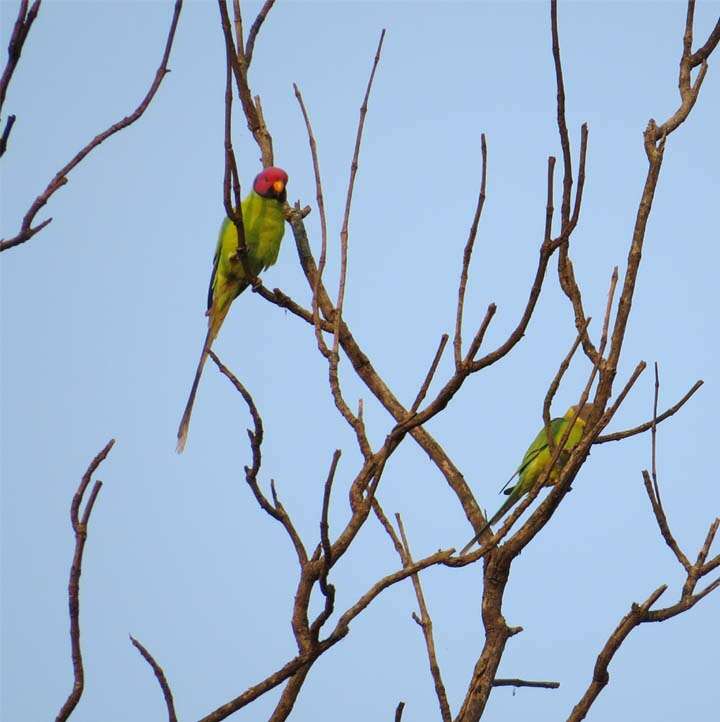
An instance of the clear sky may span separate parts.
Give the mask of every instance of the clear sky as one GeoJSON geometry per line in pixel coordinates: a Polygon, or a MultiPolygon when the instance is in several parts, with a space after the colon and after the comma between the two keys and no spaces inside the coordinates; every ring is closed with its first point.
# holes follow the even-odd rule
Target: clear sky
{"type": "MultiPolygon", "coordinates": [[[[147,645],[168,673],[182,720],[197,719],[282,665],[295,652],[289,617],[298,569],[284,531],[259,510],[244,482],[249,418],[240,398],[210,365],[203,377],[185,455],[174,454],[176,430],[204,334],[204,302],[216,234],[222,215],[224,51],[215,2],[190,2],[184,8],[165,83],[143,119],[93,152],[39,215],[55,221],[28,243],[2,255],[2,720],[12,722],[53,719],[71,686],[66,588],[72,549],[68,505],[86,464],[111,436],[118,441],[98,476],[105,482],[92,518],[82,580],[82,626],[87,688],[73,721],[162,719],[164,704],[151,672],[128,642],[130,632],[147,645]]],[[[316,206],[309,151],[291,83],[301,85],[318,138],[330,223],[329,286],[337,277],[338,235],[358,110],[380,30],[387,27],[386,43],[370,105],[352,215],[346,317],[364,348],[400,399],[411,402],[443,331],[452,331],[460,261],[477,194],[481,131],[489,141],[488,195],[468,291],[466,334],[477,324],[490,300],[499,304],[486,347],[504,340],[525,304],[544,224],[546,157],[559,154],[547,3],[361,2],[280,2],[260,34],[251,80],[263,103],[279,163],[290,173],[289,197],[316,206]]],[[[564,720],[591,678],[596,653],[631,604],[668,582],[664,603],[677,598],[683,577],[656,529],[639,473],[651,463],[648,435],[595,448],[556,516],[514,565],[504,610],[508,623],[526,629],[509,642],[500,676],[560,681],[560,690],[494,690],[485,719],[564,720]]],[[[669,139],[617,384],[642,360],[661,364],[661,407],[672,404],[700,377],[705,387],[658,433],[660,482],[672,529],[692,559],[720,505],[714,454],[720,358],[717,309],[720,58],[716,53],[692,118],[669,139]]],[[[585,204],[571,251],[596,336],[613,264],[622,272],[646,166],[641,134],[650,116],[663,121],[675,108],[685,3],[562,3],[560,23],[573,148],[584,120],[591,127],[585,204]]],[[[43,5],[8,94],[5,110],[19,116],[2,163],[2,237],[13,236],[27,207],[55,173],[88,139],[135,108],[156,70],[171,15],[171,2],[52,2],[43,5]]],[[[333,449],[343,448],[330,521],[335,534],[348,517],[347,489],[359,462],[352,437],[333,405],[311,328],[249,292],[235,302],[215,349],[250,389],[263,415],[266,432],[262,484],[272,478],[308,547],[317,541],[323,483],[333,449]]],[[[509,358],[473,378],[429,429],[450,453],[484,506],[494,510],[501,487],[539,426],[546,387],[575,336],[571,314],[552,267],[528,333],[509,358]]],[[[297,704],[294,719],[390,720],[398,700],[406,701],[405,721],[439,718],[421,635],[409,615],[416,605],[409,581],[388,591],[353,624],[350,635],[315,665],[297,704]]],[[[708,720],[717,712],[718,594],[681,617],[634,631],[611,665],[611,682],[593,709],[591,720],[708,720]]],[[[439,473],[410,439],[390,463],[378,493],[387,513],[401,512],[416,556],[465,543],[471,530],[439,473]]],[[[431,569],[423,578],[451,706],[456,713],[483,640],[480,616],[481,566],[431,569]]],[[[387,538],[372,518],[332,575],[341,611],[399,562],[387,538]]],[[[264,280],[308,304],[307,289],[289,232],[277,263],[264,280]]],[[[340,371],[350,403],[363,396],[371,441],[380,444],[392,423],[343,364],[340,371]]],[[[649,418],[653,380],[647,371],[610,428],[626,428],[649,418]]],[[[234,140],[245,189],[259,168],[257,148],[238,117],[234,140]]],[[[578,397],[589,366],[579,358],[557,396],[557,415],[578,397]]],[[[696,37],[705,39],[720,12],[720,3],[699,2],[696,37]]],[[[6,47],[18,3],[2,0],[0,45],[6,47]]],[[[265,719],[278,691],[232,718],[265,719]]],[[[316,208],[307,220],[313,246],[320,249],[316,208]]],[[[452,372],[446,357],[434,388],[452,372]]]]}

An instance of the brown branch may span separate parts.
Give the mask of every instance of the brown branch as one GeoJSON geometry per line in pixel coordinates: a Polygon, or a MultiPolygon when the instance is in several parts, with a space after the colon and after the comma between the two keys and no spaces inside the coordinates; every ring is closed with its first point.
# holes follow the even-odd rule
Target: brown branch
{"type": "Polygon", "coordinates": [[[222,374],[226,376],[243,398],[253,419],[254,431],[247,430],[252,452],[252,467],[244,466],[246,480],[261,508],[284,527],[294,547],[301,567],[307,560],[307,553],[300,537],[295,528],[289,515],[277,497],[273,486],[272,489],[274,503],[271,504],[260,488],[257,479],[262,460],[261,449],[264,434],[262,420],[252,397],[245,387],[237,378],[220,360],[214,351],[210,350],[209,355],[222,374]]]}
{"type": "Polygon", "coordinates": [[[321,233],[321,249],[316,280],[313,287],[312,310],[312,316],[318,345],[323,355],[327,355],[329,351],[321,335],[321,322],[318,304],[318,298],[319,286],[325,269],[327,254],[327,224],[317,146],[308,113],[298,86],[293,84],[294,91],[304,119],[310,147],[316,187],[316,197],[320,219],[321,233]]]}
{"type": "Polygon", "coordinates": [[[377,68],[380,61],[380,55],[385,37],[385,28],[381,32],[370,75],[360,110],[360,116],[358,123],[357,133],[355,137],[355,148],[350,166],[350,176],[345,203],[342,226],[340,230],[340,280],[337,297],[335,319],[335,337],[333,341],[333,353],[337,356],[340,333],[340,322],[342,318],[343,306],[345,298],[345,283],[347,276],[348,228],[350,221],[350,211],[360,155],[360,145],[362,141],[362,135],[370,97],[370,93],[377,68]]]}
{"type": "Polygon", "coordinates": [[[86,491],[98,467],[105,459],[116,441],[112,438],[90,463],[78,486],[71,503],[70,516],[75,538],[75,548],[69,576],[68,595],[70,626],[71,654],[74,677],[73,687],[56,718],[56,722],[63,722],[69,718],[81,698],[84,688],[84,671],[80,641],[80,581],[84,548],[87,539],[88,523],[98,494],[102,486],[102,482],[96,479],[81,516],[80,509],[86,491]]]}
{"type": "Polygon", "coordinates": [[[694,0],[689,0],[680,66],[678,86],[681,100],[679,107],[671,117],[658,126],[654,119],[650,119],[644,133],[644,144],[649,166],[635,221],[623,286],[618,305],[608,362],[609,371],[601,381],[598,393],[603,399],[609,396],[615,371],[617,367],[625,335],[628,320],[632,305],[648,220],[651,210],[662,164],[667,137],[686,120],[696,101],[707,70],[707,58],[716,46],[720,35],[717,25],[707,42],[701,49],[701,54],[695,58],[692,52],[694,0]],[[695,82],[691,83],[691,71],[697,64],[701,66],[695,82]]]}
{"type": "MultiPolygon", "coordinates": [[[[402,423],[407,421],[408,415],[407,410],[398,400],[374,368],[370,360],[358,345],[346,323],[342,321],[340,329],[340,343],[358,376],[397,422],[402,423]]],[[[470,489],[461,473],[434,438],[424,428],[414,427],[409,431],[438,467],[460,500],[467,517],[470,521],[478,526],[485,520],[470,489]]],[[[310,248],[302,218],[302,214],[299,205],[287,215],[295,240],[299,258],[310,288],[314,288],[317,276],[317,268],[310,248]]],[[[334,316],[334,308],[322,283],[318,287],[318,297],[320,308],[324,317],[331,320],[334,316]]]]}
{"type": "Polygon", "coordinates": [[[692,565],[680,548],[670,530],[662,503],[657,479],[656,456],[657,413],[659,394],[659,374],[657,362],[654,366],[655,376],[655,381],[653,411],[651,434],[651,464],[652,476],[644,469],[642,473],[645,488],[661,533],[666,543],[686,571],[690,573],[692,565]]]}
{"type": "Polygon", "coordinates": [[[240,100],[247,122],[248,128],[253,136],[261,152],[261,161],[264,168],[274,165],[274,157],[272,143],[272,138],[253,99],[253,95],[247,80],[247,63],[242,48],[237,48],[233,37],[232,27],[228,12],[226,0],[218,0],[221,23],[225,41],[227,60],[230,64],[236,83],[240,100]]]}
{"type": "Polygon", "coordinates": [[[341,632],[347,628],[352,620],[368,607],[370,603],[376,599],[382,591],[399,582],[431,566],[441,564],[452,555],[453,549],[439,550],[439,551],[386,576],[377,582],[354,604],[340,617],[333,633],[328,639],[341,632]]]}
{"type": "Polygon", "coordinates": [[[7,117],[5,127],[0,138],[0,157],[4,154],[7,148],[7,145],[12,128],[16,120],[16,116],[11,114],[7,117]]]}
{"type": "Polygon", "coordinates": [[[333,329],[334,335],[332,351],[328,348],[322,335],[318,305],[319,286],[325,268],[327,248],[327,229],[321,180],[317,150],[317,145],[307,111],[299,89],[294,85],[295,92],[305,123],[310,146],[315,178],[316,194],[320,215],[322,243],[319,265],[312,286],[313,298],[312,302],[314,327],[318,349],[328,362],[329,385],[337,409],[354,431],[360,449],[365,459],[371,458],[372,452],[365,430],[364,423],[361,417],[353,413],[343,396],[339,378],[339,325],[341,318],[347,271],[348,227],[354,181],[358,165],[359,152],[369,96],[379,60],[384,34],[384,30],[381,36],[360,112],[360,116],[346,202],[345,212],[341,234],[341,266],[340,281],[336,305],[333,309],[334,323],[333,329]]]}
{"type": "Polygon", "coordinates": [[[591,320],[589,316],[586,320],[585,325],[577,335],[575,340],[571,348],[566,356],[561,363],[555,376],[549,386],[543,404],[543,410],[542,414],[545,431],[545,436],[548,442],[548,447],[551,454],[555,451],[555,443],[551,429],[551,406],[560,384],[584,335],[591,320]]]}
{"type": "Polygon", "coordinates": [[[658,416],[654,419],[627,430],[612,433],[600,436],[595,440],[594,444],[600,444],[614,441],[618,441],[635,435],[640,434],[652,429],[654,420],[658,424],[674,415],[695,393],[703,384],[704,380],[698,380],[684,396],[674,405],[658,416]]]}
{"type": "Polygon", "coordinates": [[[720,586],[720,579],[715,580],[699,592],[695,592],[698,582],[720,564],[720,555],[709,564],[705,563],[720,523],[720,518],[716,518],[710,526],[704,543],[699,552],[695,563],[691,564],[672,534],[661,501],[657,477],[656,454],[657,450],[656,433],[658,418],[657,413],[660,387],[658,368],[655,363],[655,382],[653,406],[651,457],[651,473],[644,469],[642,473],[644,483],[661,535],[686,573],[686,580],[682,588],[680,598],[676,603],[664,608],[651,611],[651,607],[668,586],[662,585],[641,605],[633,604],[631,610],[621,621],[606,643],[597,658],[592,680],[582,698],[572,712],[567,722],[577,722],[585,718],[594,701],[609,681],[608,665],[631,630],[643,623],[665,621],[690,609],[701,600],[720,586]]]}
{"type": "Polygon", "coordinates": [[[538,688],[553,689],[557,689],[561,686],[559,682],[549,681],[532,681],[515,678],[502,679],[496,678],[492,683],[492,687],[500,687],[505,686],[538,688]]]}
{"type": "Polygon", "coordinates": [[[397,706],[395,712],[395,716],[394,718],[395,722],[401,722],[404,708],[406,702],[400,701],[397,706]]]}
{"type": "MultiPolygon", "coordinates": [[[[8,58],[0,80],[0,114],[4,103],[9,85],[20,58],[25,41],[40,9],[41,0],[35,0],[28,10],[29,0],[21,0],[17,16],[10,39],[8,47],[8,58]]],[[[9,115],[0,140],[0,157],[5,153],[9,136],[16,118],[15,115],[9,115]]]]}
{"type": "Polygon", "coordinates": [[[348,238],[348,228],[355,180],[358,168],[360,150],[365,120],[367,114],[369,97],[375,75],[380,59],[386,29],[382,29],[380,36],[370,75],[361,107],[360,112],[353,155],[351,163],[345,207],[340,235],[341,247],[341,262],[339,286],[336,304],[335,329],[333,348],[333,354],[337,357],[339,342],[340,324],[342,316],[347,272],[348,238]]]}
{"type": "MultiPolygon", "coordinates": [[[[341,616],[334,630],[327,638],[316,643],[308,651],[300,653],[282,667],[259,683],[202,718],[199,722],[219,722],[250,703],[297,673],[304,668],[312,665],[317,658],[348,634],[350,622],[362,612],[385,589],[430,566],[441,563],[451,555],[451,550],[442,550],[415,563],[410,567],[398,571],[385,577],[376,583],[363,595],[341,616]]],[[[315,561],[319,564],[319,559],[309,561],[310,565],[315,561]]]]}
{"type": "Polygon", "coordinates": [[[23,218],[20,231],[17,235],[9,239],[0,241],[0,252],[24,243],[52,221],[51,217],[32,228],[32,224],[37,214],[46,204],[52,195],[68,182],[68,174],[83,161],[86,156],[109,137],[129,126],[139,119],[144,113],[156,94],[166,74],[170,72],[167,66],[182,6],[184,0],[176,0],[170,27],[161,61],[149,90],[136,109],[129,115],[112,125],[94,138],[83,148],[64,166],[59,170],[43,192],[36,198],[23,218]]]}
{"type": "Polygon", "coordinates": [[[168,718],[169,722],[177,722],[177,718],[174,706],[173,696],[162,667],[159,665],[151,654],[140,642],[130,635],[131,642],[139,652],[152,669],[157,679],[164,697],[168,713],[168,718]]]}
{"type": "Polygon", "coordinates": [[[343,632],[328,640],[321,642],[312,652],[299,654],[292,659],[275,672],[269,675],[259,683],[247,689],[240,695],[219,707],[199,720],[199,722],[219,722],[225,719],[238,710],[243,708],[296,674],[300,669],[313,662],[324,652],[347,635],[348,631],[347,627],[343,632]]]}
{"type": "Polygon", "coordinates": [[[320,629],[331,615],[334,609],[335,593],[335,587],[327,582],[328,574],[333,562],[332,548],[329,537],[329,526],[328,519],[331,491],[336,471],[342,452],[337,448],[333,455],[330,467],[324,488],[320,527],[321,545],[323,556],[322,570],[318,580],[320,589],[325,598],[325,606],[323,611],[312,624],[310,630],[316,639],[320,629]]]}
{"type": "Polygon", "coordinates": [[[250,65],[252,60],[255,43],[259,32],[262,25],[276,0],[266,0],[250,28],[244,52],[246,70],[250,65]]]}
{"type": "Polygon", "coordinates": [[[653,488],[653,484],[647,471],[643,470],[642,475],[646,491],[650,500],[660,531],[667,545],[672,551],[681,565],[689,572],[691,564],[682,551],[670,531],[666,516],[659,497],[653,488]]]}
{"type": "Polygon", "coordinates": [[[415,414],[426,395],[433,378],[435,374],[448,340],[448,334],[443,334],[439,343],[438,348],[421,387],[418,392],[409,412],[410,415],[415,414]]]}
{"type": "Polygon", "coordinates": [[[570,147],[569,135],[565,117],[565,93],[559,43],[559,38],[557,18],[557,0],[551,0],[551,23],[552,51],[556,76],[557,96],[557,121],[563,157],[563,190],[561,206],[561,222],[563,231],[570,222],[570,206],[573,181],[572,176],[572,161],[570,147]]]}
{"type": "MultiPolygon", "coordinates": [[[[413,612],[412,617],[421,628],[423,632],[431,672],[443,722],[451,722],[452,718],[446,692],[437,658],[433,634],[433,623],[426,603],[419,576],[416,574],[411,577],[420,613],[420,618],[413,612]]],[[[401,556],[401,560],[404,566],[408,566],[413,563],[411,551],[400,514],[396,513],[395,515],[401,537],[404,552],[401,556]]]]}
{"type": "Polygon", "coordinates": [[[615,654],[632,630],[643,622],[650,608],[664,592],[668,587],[662,584],[640,605],[633,603],[630,610],[623,618],[613,632],[598,656],[594,669],[592,680],[582,698],[572,710],[567,722],[579,722],[585,718],[590,708],[603,688],[608,684],[610,676],[608,670],[609,665],[615,654]]]}
{"type": "Polygon", "coordinates": [[[484,205],[486,194],[487,166],[487,150],[485,134],[481,133],[481,183],[475,212],[463,254],[463,260],[458,292],[458,298],[456,316],[455,332],[453,344],[456,369],[459,370],[462,363],[462,331],[465,295],[468,278],[469,267],[473,251],[480,219],[484,205]]]}

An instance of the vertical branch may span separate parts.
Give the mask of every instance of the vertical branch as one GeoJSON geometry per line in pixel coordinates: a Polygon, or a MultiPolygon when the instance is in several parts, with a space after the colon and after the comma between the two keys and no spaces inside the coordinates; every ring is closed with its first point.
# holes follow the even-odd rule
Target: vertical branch
{"type": "Polygon", "coordinates": [[[75,539],[75,548],[69,576],[68,595],[70,626],[71,654],[74,677],[73,687],[56,718],[56,722],[65,722],[73,712],[82,695],[84,688],[84,671],[80,641],[80,581],[84,548],[87,538],[88,523],[98,494],[102,486],[102,481],[96,480],[91,491],[83,512],[79,512],[86,491],[96,470],[109,453],[115,442],[112,438],[90,463],[71,502],[70,517],[75,539]]]}
{"type": "Polygon", "coordinates": [[[371,72],[361,107],[354,151],[351,166],[345,208],[340,236],[341,244],[341,263],[339,287],[336,305],[335,330],[333,346],[333,354],[337,356],[339,343],[340,325],[343,307],[347,272],[348,238],[348,228],[355,178],[357,173],[360,148],[365,119],[368,108],[368,102],[374,78],[379,62],[386,29],[382,29],[371,72]]]}
{"type": "MultiPolygon", "coordinates": [[[[9,84],[19,61],[25,41],[40,9],[41,0],[36,0],[28,10],[29,0],[21,0],[20,5],[8,46],[8,59],[0,80],[0,114],[1,114],[9,84]]],[[[9,136],[15,121],[15,115],[9,115],[0,140],[0,157],[4,154],[9,136]]]]}
{"type": "Polygon", "coordinates": [[[471,226],[468,239],[464,248],[462,269],[458,291],[458,300],[456,314],[455,334],[453,342],[455,365],[458,371],[462,364],[462,327],[465,296],[470,262],[477,234],[478,227],[486,196],[487,162],[487,150],[485,133],[481,133],[481,153],[482,163],[480,189],[475,212],[471,226]]]}
{"type": "Polygon", "coordinates": [[[561,61],[557,14],[557,0],[551,0],[551,24],[552,50],[556,77],[557,95],[557,119],[563,158],[563,191],[561,205],[561,223],[563,232],[570,221],[570,206],[573,181],[572,176],[572,161],[570,149],[569,135],[565,115],[565,92],[561,61]]]}
{"type": "MultiPolygon", "coordinates": [[[[451,722],[452,717],[437,658],[434,641],[432,620],[429,613],[418,573],[411,577],[420,613],[420,618],[414,612],[412,618],[422,629],[427,651],[431,674],[433,679],[443,722],[451,722]]],[[[410,566],[413,562],[412,555],[400,514],[395,514],[402,541],[404,552],[402,559],[404,566],[410,566]]]]}
{"type": "MultiPolygon", "coordinates": [[[[274,157],[272,145],[272,138],[265,124],[254,103],[247,77],[247,60],[240,47],[236,48],[227,6],[227,0],[218,0],[218,4],[223,32],[227,51],[236,83],[239,96],[247,122],[248,128],[252,134],[261,152],[261,160],[264,168],[274,165],[274,157]]],[[[238,5],[236,9],[235,26],[242,32],[242,22],[238,5]]]]}
{"type": "Polygon", "coordinates": [[[312,309],[317,343],[322,353],[327,358],[329,352],[323,338],[320,325],[319,302],[318,298],[319,290],[326,263],[327,253],[327,223],[316,139],[315,139],[308,113],[298,86],[294,82],[293,86],[296,98],[300,106],[305,123],[310,147],[316,186],[316,197],[320,219],[321,233],[321,252],[312,290],[312,309]]]}

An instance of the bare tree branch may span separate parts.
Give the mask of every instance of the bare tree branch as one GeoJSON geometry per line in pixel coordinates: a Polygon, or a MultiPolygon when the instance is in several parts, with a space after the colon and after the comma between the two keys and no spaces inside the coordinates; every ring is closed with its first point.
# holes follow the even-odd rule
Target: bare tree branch
{"type": "Polygon", "coordinates": [[[568,718],[568,722],[578,722],[586,717],[587,713],[599,694],[609,681],[608,667],[613,657],[632,630],[641,624],[650,608],[664,592],[668,587],[662,584],[640,605],[633,603],[630,610],[622,619],[599,654],[594,668],[592,680],[582,698],[574,708],[568,718]]]}
{"type": "MultiPolygon", "coordinates": [[[[20,58],[25,41],[40,9],[41,0],[35,0],[30,8],[28,0],[21,0],[17,16],[10,39],[8,47],[8,58],[0,80],[0,115],[5,101],[7,90],[20,58]]],[[[0,139],[0,157],[4,154],[12,127],[16,119],[16,115],[9,115],[0,139]]]]}
{"type": "Polygon", "coordinates": [[[409,414],[411,415],[415,414],[426,395],[436,371],[448,340],[448,334],[443,334],[440,341],[435,355],[421,387],[410,409],[409,414]]]}
{"type": "Polygon", "coordinates": [[[345,207],[340,235],[341,245],[341,257],[340,278],[336,306],[335,329],[333,347],[333,353],[337,356],[339,343],[340,323],[342,318],[347,270],[348,238],[349,221],[355,180],[359,163],[359,156],[365,120],[367,114],[369,97],[375,75],[380,59],[386,29],[382,29],[376,52],[360,112],[354,150],[350,170],[345,207]]]}
{"type": "MultiPolygon", "coordinates": [[[[271,137],[262,117],[257,108],[247,78],[247,60],[241,48],[237,48],[233,36],[231,23],[228,13],[226,0],[218,0],[222,28],[225,40],[227,53],[227,61],[230,63],[240,99],[249,129],[255,140],[261,152],[261,160],[264,168],[274,165],[274,157],[271,137]]],[[[236,9],[236,23],[241,29],[242,22],[239,18],[239,5],[236,9]]]]}
{"type": "MultiPolygon", "coordinates": [[[[412,617],[421,628],[425,641],[431,673],[433,680],[443,722],[451,722],[452,717],[436,653],[433,632],[433,623],[425,599],[419,576],[416,574],[411,577],[420,613],[420,618],[413,612],[412,617]]],[[[405,567],[412,564],[412,555],[400,514],[395,514],[402,541],[404,552],[400,559],[405,567]]]]}
{"type": "Polygon", "coordinates": [[[245,387],[237,378],[220,360],[214,351],[210,350],[209,355],[223,375],[227,377],[246,402],[254,423],[254,431],[248,430],[252,454],[253,462],[251,467],[245,466],[246,480],[252,491],[258,503],[265,512],[282,524],[291,540],[301,565],[307,561],[307,553],[300,537],[289,515],[279,500],[273,488],[274,503],[270,503],[260,488],[257,479],[261,464],[261,447],[263,439],[263,429],[262,420],[252,397],[245,387]]]}
{"type": "Polygon", "coordinates": [[[244,53],[246,67],[250,66],[253,56],[255,41],[262,25],[276,0],[266,0],[259,12],[249,31],[244,53]]]}
{"type": "MultiPolygon", "coordinates": [[[[111,136],[132,124],[141,117],[156,94],[166,74],[170,72],[167,66],[184,0],[176,0],[173,14],[162,58],[152,83],[144,98],[132,113],[114,124],[94,138],[83,148],[64,166],[59,170],[43,192],[36,198],[23,218],[19,233],[15,236],[6,240],[0,240],[0,252],[26,242],[38,232],[52,221],[51,217],[33,227],[32,224],[38,212],[43,208],[54,193],[68,182],[67,176],[78,165],[98,146],[111,136]]],[[[40,4],[36,2],[33,7],[40,4]]]]}
{"type": "Polygon", "coordinates": [[[654,421],[658,424],[674,415],[688,401],[703,384],[704,380],[698,380],[684,396],[674,405],[661,414],[654,420],[649,421],[627,430],[621,431],[599,436],[594,443],[599,444],[621,440],[647,431],[652,429],[654,421]]]}
{"type": "Polygon", "coordinates": [[[480,219],[484,205],[486,194],[487,168],[487,148],[484,132],[481,136],[481,181],[479,194],[475,212],[463,255],[463,260],[458,292],[458,297],[454,340],[453,344],[456,369],[458,371],[462,363],[462,331],[465,295],[468,278],[469,267],[476,238],[480,219]]]}
{"type": "Polygon", "coordinates": [[[151,654],[140,642],[130,635],[131,642],[136,648],[152,669],[157,679],[164,697],[168,713],[168,718],[169,722],[177,722],[177,718],[174,706],[173,696],[162,667],[159,665],[151,654]]]}
{"type": "Polygon", "coordinates": [[[116,441],[112,438],[90,463],[72,499],[70,511],[71,524],[75,535],[75,548],[69,576],[68,592],[71,650],[74,678],[73,688],[56,717],[56,722],[65,722],[71,715],[82,695],[84,688],[84,671],[80,641],[80,581],[84,548],[87,539],[88,523],[98,494],[102,486],[102,482],[96,479],[81,516],[80,509],[86,491],[98,467],[105,459],[116,441]]]}
{"type": "Polygon", "coordinates": [[[557,689],[560,687],[560,683],[552,681],[532,681],[515,678],[502,679],[496,678],[491,685],[494,687],[500,687],[504,686],[536,688],[557,689]]]}

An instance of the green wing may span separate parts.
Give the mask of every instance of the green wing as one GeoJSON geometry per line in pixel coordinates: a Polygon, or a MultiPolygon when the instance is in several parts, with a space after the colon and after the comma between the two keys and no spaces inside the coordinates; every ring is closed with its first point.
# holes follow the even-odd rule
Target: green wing
{"type": "MultiPolygon", "coordinates": [[[[529,468],[548,447],[547,439],[544,426],[538,433],[523,457],[522,462],[511,479],[507,482],[505,486],[516,476],[520,476],[520,481],[514,486],[503,490],[506,495],[512,494],[516,487],[522,484],[526,481],[523,477],[529,468]]],[[[566,421],[562,416],[551,420],[550,428],[552,436],[554,440],[559,440],[562,435],[566,421]]]]}
{"type": "Polygon", "coordinates": [[[227,224],[230,222],[228,218],[225,218],[221,226],[221,227],[214,255],[212,269],[208,291],[207,302],[207,310],[210,311],[213,302],[214,288],[218,268],[222,245],[222,237],[227,224]]]}

